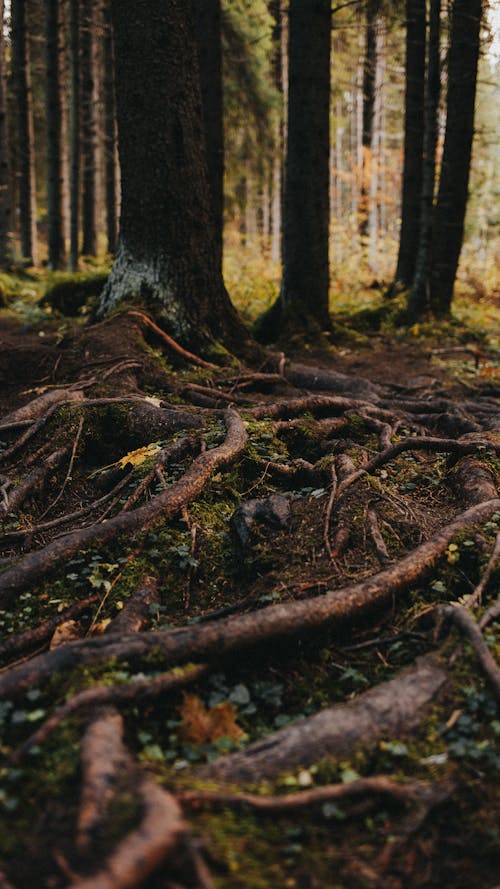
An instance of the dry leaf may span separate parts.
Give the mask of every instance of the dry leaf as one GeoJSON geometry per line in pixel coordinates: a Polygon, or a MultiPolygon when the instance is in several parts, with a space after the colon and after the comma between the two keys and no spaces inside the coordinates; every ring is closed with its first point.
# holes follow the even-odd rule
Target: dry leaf
{"type": "Polygon", "coordinates": [[[236,708],[231,702],[225,702],[210,708],[206,708],[198,696],[193,694],[184,694],[181,710],[181,726],[180,733],[183,740],[190,743],[197,744],[216,742],[219,738],[227,737],[236,741],[244,735],[243,731],[236,723],[236,708]]]}
{"type": "Polygon", "coordinates": [[[111,622],[111,618],[105,618],[92,626],[92,633],[103,633],[111,622]]]}
{"type": "Polygon", "coordinates": [[[81,637],[81,626],[74,620],[69,620],[60,624],[55,630],[50,642],[49,648],[52,650],[77,639],[81,637]]]}
{"type": "Polygon", "coordinates": [[[134,466],[139,466],[147,459],[162,449],[158,443],[151,443],[128,453],[118,461],[117,460],[115,465],[120,465],[123,469],[126,465],[130,464],[134,466]]]}

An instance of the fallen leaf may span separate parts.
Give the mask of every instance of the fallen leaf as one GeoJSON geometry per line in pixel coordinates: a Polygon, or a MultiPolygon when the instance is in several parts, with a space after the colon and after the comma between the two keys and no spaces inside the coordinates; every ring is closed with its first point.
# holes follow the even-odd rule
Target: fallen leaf
{"type": "Polygon", "coordinates": [[[74,620],[69,620],[60,624],[55,630],[50,642],[49,648],[52,650],[77,639],[81,637],[81,626],[74,620]]]}
{"type": "Polygon", "coordinates": [[[180,733],[183,740],[194,744],[211,743],[225,737],[238,741],[244,734],[243,730],[236,724],[236,708],[231,702],[223,702],[207,709],[198,696],[193,694],[185,694],[181,708],[181,726],[180,733]]]}

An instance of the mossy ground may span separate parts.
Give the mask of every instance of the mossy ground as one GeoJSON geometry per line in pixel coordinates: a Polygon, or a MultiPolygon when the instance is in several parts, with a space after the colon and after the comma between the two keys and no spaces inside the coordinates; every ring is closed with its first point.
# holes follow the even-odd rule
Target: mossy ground
{"type": "MultiPolygon", "coordinates": [[[[307,415],[292,429],[277,434],[269,420],[256,421],[246,415],[249,443],[239,463],[215,475],[185,515],[160,524],[147,534],[75,556],[59,571],[22,593],[18,601],[0,615],[0,628],[6,636],[34,626],[97,589],[102,601],[79,619],[81,634],[116,615],[146,572],[158,574],[160,604],[151,608],[151,630],[197,622],[225,609],[244,609],[319,593],[375,572],[380,565],[365,532],[366,502],[376,501],[383,537],[394,560],[455,515],[459,504],[447,481],[452,470],[445,457],[404,455],[358,486],[347,502],[352,529],[349,550],[333,566],[323,545],[324,518],[329,489],[329,458],[313,418],[307,415]],[[250,547],[244,550],[231,530],[230,518],[241,501],[277,492],[289,495],[292,516],[286,528],[253,527],[250,547]],[[297,457],[314,462],[324,457],[324,482],[290,488],[266,470],[270,463],[285,464],[297,457]]],[[[499,724],[495,702],[465,644],[446,694],[412,737],[386,738],[372,752],[354,751],[349,761],[327,761],[280,776],[275,785],[264,784],[258,790],[274,793],[372,774],[455,782],[458,789],[413,832],[409,813],[383,805],[362,813],[332,806],[277,818],[226,809],[194,811],[189,819],[208,850],[210,864],[218,889],[273,887],[336,889],[374,885],[373,864],[390,835],[399,840],[408,828],[387,877],[391,887],[490,887],[497,873],[500,838],[496,822],[499,724]]],[[[458,599],[471,591],[484,570],[500,521],[495,517],[484,527],[459,535],[427,580],[408,590],[390,609],[355,629],[320,633],[223,660],[191,689],[207,707],[229,700],[245,737],[239,743],[225,738],[196,745],[183,740],[181,720],[182,693],[125,707],[126,741],[137,760],[168,787],[192,786],[189,767],[351,696],[391,677],[433,645],[428,612],[433,603],[458,599]]],[[[437,330],[424,327],[408,332],[396,326],[398,308],[374,294],[375,306],[355,315],[344,309],[337,322],[338,339],[321,358],[325,365],[378,379],[420,385],[456,396],[471,387],[496,385],[496,341],[461,322],[437,330]],[[473,355],[433,353],[444,345],[480,348],[479,367],[473,355]]],[[[70,857],[81,777],[79,755],[82,721],[76,717],[63,724],[41,749],[34,749],[23,768],[0,772],[0,860],[18,886],[63,886],[65,881],[53,857],[54,848],[70,857]]],[[[158,342],[147,345],[120,319],[97,332],[37,306],[23,334],[11,306],[0,320],[3,341],[14,369],[1,396],[3,413],[29,396],[25,389],[68,381],[81,369],[82,359],[101,361],[107,353],[141,359],[137,377],[142,390],[160,397],[166,375],[188,382],[211,382],[205,371],[177,370],[170,354],[158,359],[158,342]]],[[[162,665],[154,655],[141,664],[111,662],[54,676],[49,686],[0,705],[1,751],[8,754],[58,704],[86,686],[130,681],[132,676],[158,674],[162,665]]],[[[130,438],[123,406],[108,406],[87,411],[73,476],[53,516],[68,512],[95,496],[96,470],[149,441],[130,438]]],[[[355,462],[378,448],[376,438],[360,418],[352,417],[336,436],[355,462]]],[[[15,531],[35,523],[62,485],[63,470],[51,480],[45,502],[28,501],[20,515],[7,516],[3,531],[15,531]]],[[[75,440],[79,411],[65,406],[48,424],[44,434],[56,447],[75,440]]],[[[111,813],[111,832],[102,837],[101,855],[123,834],[137,813],[124,790],[111,813]]],[[[135,468],[120,496],[122,505],[152,466],[151,458],[135,468]]],[[[221,421],[210,421],[202,432],[206,447],[216,446],[224,435],[221,421]]],[[[165,483],[176,481],[190,461],[168,466],[165,483]]],[[[484,604],[496,596],[500,575],[496,570],[484,604]]],[[[36,440],[23,452],[22,461],[35,453],[41,442],[36,440]]],[[[301,357],[318,359],[313,347],[305,343],[301,357]]],[[[493,630],[485,636],[493,652],[499,653],[493,630]]],[[[159,493],[162,481],[152,481],[147,497],[159,493]]],[[[487,456],[491,470],[498,474],[498,460],[487,456]]],[[[454,633],[447,642],[450,652],[459,641],[454,633]]],[[[147,885],[163,886],[160,877],[147,885]]],[[[6,545],[7,558],[17,550],[6,545]]],[[[102,393],[114,392],[109,382],[102,393]]]]}

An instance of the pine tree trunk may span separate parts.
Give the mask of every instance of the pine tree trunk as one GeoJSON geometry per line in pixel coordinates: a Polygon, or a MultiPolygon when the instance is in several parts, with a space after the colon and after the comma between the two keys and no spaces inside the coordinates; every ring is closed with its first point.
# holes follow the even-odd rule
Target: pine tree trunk
{"type": "Polygon", "coordinates": [[[111,0],[115,44],[117,112],[122,183],[122,199],[119,248],[110,278],[101,300],[101,314],[131,296],[141,296],[152,310],[156,307],[164,324],[176,337],[196,345],[217,340],[241,352],[248,336],[227,296],[218,264],[205,155],[199,78],[194,31],[190,18],[190,0],[111,0]],[[144,145],[155,163],[145,163],[144,145]]]}
{"type": "Polygon", "coordinates": [[[69,266],[70,271],[76,271],[78,267],[79,245],[80,197],[80,28],[79,24],[80,12],[80,0],[69,0],[70,62],[70,81],[71,85],[70,94],[70,243],[69,266]]]}
{"type": "Polygon", "coordinates": [[[480,28],[482,13],[482,0],[455,0],[452,11],[451,38],[448,60],[448,85],[446,131],[438,195],[435,212],[430,278],[430,310],[438,316],[447,315],[450,310],[463,237],[474,127],[475,98],[480,41],[480,28]]]}
{"type": "Polygon", "coordinates": [[[375,97],[377,57],[377,36],[376,23],[378,4],[378,0],[368,0],[366,10],[365,41],[365,47],[363,69],[363,105],[362,128],[362,156],[361,189],[359,205],[359,235],[364,238],[368,235],[369,225],[371,173],[372,167],[372,149],[375,108],[375,97]]]}
{"type": "Polygon", "coordinates": [[[21,245],[21,252],[24,259],[35,267],[38,263],[38,250],[36,222],[35,151],[29,41],[26,13],[26,0],[13,0],[11,7],[12,37],[12,65],[17,105],[18,144],[17,148],[19,168],[19,202],[21,245]]]}
{"type": "Polygon", "coordinates": [[[406,288],[411,285],[415,273],[416,255],[419,238],[422,181],[424,137],[425,64],[426,46],[426,0],[406,0],[406,51],[404,159],[400,240],[395,283],[406,288]]]}
{"type": "Polygon", "coordinates": [[[103,48],[104,62],[104,125],[105,157],[105,192],[107,243],[107,252],[112,255],[116,252],[118,240],[117,207],[117,142],[114,62],[113,34],[111,16],[110,0],[105,0],[104,11],[104,44],[103,48]]]}
{"type": "Polygon", "coordinates": [[[272,37],[272,60],[271,64],[273,81],[277,91],[282,101],[277,112],[274,128],[274,138],[272,168],[270,179],[271,192],[270,203],[271,251],[271,261],[277,264],[281,258],[282,213],[283,191],[284,120],[283,93],[284,80],[283,73],[283,42],[284,28],[282,4],[282,0],[269,0],[269,11],[273,20],[272,37]]]}
{"type": "Polygon", "coordinates": [[[424,156],[419,239],[415,270],[415,275],[408,301],[408,320],[411,324],[421,317],[429,308],[429,290],[430,252],[432,235],[436,168],[436,151],[438,136],[438,111],[440,92],[440,24],[441,4],[440,0],[431,0],[430,11],[425,112],[424,156]]]}
{"type": "Polygon", "coordinates": [[[11,209],[9,146],[7,90],[4,25],[4,0],[0,0],[0,267],[5,267],[12,259],[11,209]]]}
{"type": "Polygon", "coordinates": [[[96,39],[94,27],[94,21],[96,13],[96,0],[81,0],[81,120],[82,146],[82,230],[83,234],[82,253],[87,256],[96,256],[98,251],[97,222],[97,101],[96,78],[96,39]]]}
{"type": "Polygon", "coordinates": [[[289,329],[330,329],[330,321],[328,307],[329,285],[329,170],[331,12],[329,0],[291,0],[289,11],[289,77],[287,150],[285,170],[284,221],[283,232],[283,278],[280,299],[282,320],[289,329]]]}
{"type": "Polygon", "coordinates": [[[215,242],[217,253],[217,261],[222,269],[223,237],[223,190],[224,168],[224,144],[222,94],[221,1],[219,0],[192,0],[193,11],[200,77],[203,115],[208,172],[213,211],[215,242]]]}
{"type": "Polygon", "coordinates": [[[46,108],[47,130],[47,192],[48,214],[48,264],[50,269],[57,269],[62,266],[64,255],[62,188],[62,112],[60,67],[60,17],[59,0],[45,0],[46,28],[46,108]]]}

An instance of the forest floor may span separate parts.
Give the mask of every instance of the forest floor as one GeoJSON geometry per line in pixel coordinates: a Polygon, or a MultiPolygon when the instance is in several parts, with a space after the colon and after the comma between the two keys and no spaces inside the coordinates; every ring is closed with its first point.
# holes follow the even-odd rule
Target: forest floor
{"type": "Polygon", "coordinates": [[[393,326],[393,307],[339,317],[333,344],[276,351],[262,367],[216,366],[175,350],[136,306],[94,325],[42,310],[34,297],[0,312],[0,509],[2,513],[0,597],[0,888],[91,887],[332,889],[495,886],[498,882],[500,847],[498,810],[500,651],[496,629],[500,576],[500,381],[498,335],[491,326],[481,335],[463,323],[409,331],[393,326]]]}

